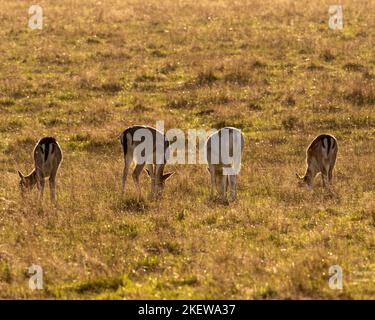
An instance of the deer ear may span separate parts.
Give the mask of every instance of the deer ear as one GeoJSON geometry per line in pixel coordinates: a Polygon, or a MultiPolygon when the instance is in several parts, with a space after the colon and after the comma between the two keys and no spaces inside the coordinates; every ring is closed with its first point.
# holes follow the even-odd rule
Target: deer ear
{"type": "Polygon", "coordinates": [[[296,177],[301,180],[304,178],[302,177],[297,173],[296,172],[296,177]]]}
{"type": "Polygon", "coordinates": [[[151,177],[151,173],[150,172],[146,167],[145,170],[147,173],[149,177],[151,177]]]}
{"type": "Polygon", "coordinates": [[[18,174],[21,179],[25,178],[24,177],[20,171],[18,171],[18,174]]]}
{"type": "Polygon", "coordinates": [[[171,172],[163,175],[163,180],[165,181],[169,179],[169,178],[175,174],[175,172],[171,172]]]}

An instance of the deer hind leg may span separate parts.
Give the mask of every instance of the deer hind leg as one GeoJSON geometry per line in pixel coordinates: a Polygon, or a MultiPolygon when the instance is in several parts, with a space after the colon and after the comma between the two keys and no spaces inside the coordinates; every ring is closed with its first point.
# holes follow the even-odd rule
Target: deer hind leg
{"type": "Polygon", "coordinates": [[[211,181],[211,196],[214,196],[215,192],[216,181],[215,178],[215,170],[214,166],[210,165],[209,164],[208,172],[209,170],[211,181]]]}
{"type": "Polygon", "coordinates": [[[229,177],[230,183],[230,187],[231,199],[233,202],[236,198],[237,190],[237,175],[230,175],[229,177]]]}
{"type": "Polygon", "coordinates": [[[39,191],[39,199],[41,200],[43,197],[45,184],[45,180],[43,175],[38,169],[37,171],[36,177],[37,181],[37,187],[39,191]]]}
{"type": "Polygon", "coordinates": [[[223,201],[226,201],[227,199],[227,190],[228,180],[228,176],[226,175],[221,175],[221,177],[220,194],[223,201]]]}
{"type": "Polygon", "coordinates": [[[126,155],[124,161],[125,159],[125,163],[123,171],[122,182],[122,195],[124,195],[126,183],[127,178],[130,166],[131,166],[132,158],[130,155],[126,155]]]}
{"type": "Polygon", "coordinates": [[[333,168],[331,165],[328,172],[328,180],[331,187],[332,184],[333,172],[333,168]]]}
{"type": "Polygon", "coordinates": [[[334,163],[332,164],[331,162],[328,172],[328,179],[329,187],[329,191],[333,196],[337,196],[337,195],[333,189],[332,186],[333,171],[334,167],[334,163]]]}
{"type": "Polygon", "coordinates": [[[137,164],[133,172],[132,176],[138,192],[138,196],[141,197],[141,189],[139,179],[141,173],[145,165],[144,163],[142,164],[137,164]]]}
{"type": "Polygon", "coordinates": [[[328,179],[331,186],[332,184],[333,172],[335,164],[335,160],[334,160],[332,161],[331,161],[328,172],[328,179]]]}
{"type": "Polygon", "coordinates": [[[49,181],[50,195],[52,201],[56,203],[57,202],[56,191],[56,178],[58,167],[56,166],[57,167],[53,169],[49,177],[49,181]]]}
{"type": "Polygon", "coordinates": [[[324,188],[329,189],[330,189],[329,173],[330,167],[329,165],[323,165],[323,167],[321,171],[323,186],[324,188]]]}

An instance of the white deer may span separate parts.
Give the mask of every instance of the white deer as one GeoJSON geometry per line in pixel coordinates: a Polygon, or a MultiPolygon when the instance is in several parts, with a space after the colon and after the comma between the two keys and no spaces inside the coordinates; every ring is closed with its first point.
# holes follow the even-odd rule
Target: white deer
{"type": "Polygon", "coordinates": [[[241,159],[244,147],[244,137],[242,133],[239,129],[231,127],[225,127],[210,135],[207,140],[206,147],[208,168],[211,178],[211,195],[213,195],[215,191],[215,187],[223,201],[227,200],[228,179],[230,182],[230,199],[235,200],[237,192],[237,184],[241,163],[241,159]]]}

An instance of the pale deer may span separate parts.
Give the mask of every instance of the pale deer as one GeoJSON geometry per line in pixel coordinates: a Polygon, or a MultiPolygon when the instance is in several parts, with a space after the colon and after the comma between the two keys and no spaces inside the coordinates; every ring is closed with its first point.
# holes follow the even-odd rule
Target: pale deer
{"type": "Polygon", "coordinates": [[[123,147],[125,165],[124,166],[122,180],[122,194],[124,194],[129,169],[134,159],[136,165],[132,175],[135,184],[138,191],[138,196],[141,197],[141,189],[139,179],[141,173],[145,166],[147,165],[146,171],[151,179],[151,196],[159,196],[164,188],[165,182],[167,180],[175,173],[171,172],[164,174],[164,170],[168,156],[168,150],[169,142],[161,131],[149,126],[134,125],[126,129],[120,136],[120,140],[123,147]]]}
{"type": "Polygon", "coordinates": [[[237,182],[241,164],[241,159],[245,143],[243,134],[240,130],[232,127],[225,127],[215,132],[208,137],[206,145],[208,168],[211,178],[211,195],[213,196],[215,192],[215,187],[222,200],[226,201],[227,199],[228,179],[230,183],[230,199],[235,200],[237,192],[237,182]]]}
{"type": "Polygon", "coordinates": [[[51,199],[56,202],[56,176],[63,157],[61,148],[55,138],[49,137],[45,137],[38,141],[33,151],[34,166],[36,166],[31,173],[25,176],[19,171],[18,172],[20,179],[20,187],[22,195],[27,191],[31,191],[36,184],[39,191],[40,199],[43,196],[45,183],[45,179],[49,177],[49,183],[51,199]]]}
{"type": "Polygon", "coordinates": [[[333,171],[335,164],[338,151],[338,146],[336,138],[334,136],[327,134],[323,134],[316,137],[312,142],[307,149],[306,153],[306,157],[307,167],[304,176],[297,175],[300,181],[300,185],[306,184],[310,187],[312,187],[315,176],[319,173],[321,173],[323,185],[326,189],[331,190],[333,171]]]}

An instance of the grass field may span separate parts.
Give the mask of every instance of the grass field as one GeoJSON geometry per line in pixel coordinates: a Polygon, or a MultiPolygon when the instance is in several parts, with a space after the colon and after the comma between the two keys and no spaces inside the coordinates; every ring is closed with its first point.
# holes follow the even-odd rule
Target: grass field
{"type": "MultiPolygon", "coordinates": [[[[332,1],[253,0],[249,1],[96,0],[38,1],[44,10],[43,30],[32,30],[27,27],[29,1],[1,0],[0,10],[0,298],[113,299],[356,299],[375,299],[375,1],[338,1],[344,7],[344,30],[331,30],[328,26],[328,8],[332,1]],[[217,128],[230,124],[243,130],[246,142],[237,202],[225,206],[209,199],[210,181],[205,165],[173,165],[166,169],[178,172],[168,183],[162,201],[137,200],[135,187],[130,178],[125,198],[119,196],[123,158],[118,136],[126,127],[135,124],[155,125],[156,120],[165,120],[165,128],[217,128]],[[19,195],[17,169],[27,174],[32,168],[31,152],[37,140],[44,135],[54,135],[63,147],[64,159],[57,180],[59,203],[57,209],[50,205],[48,193],[42,206],[38,205],[36,190],[24,200],[19,195]],[[326,196],[319,177],[313,191],[298,187],[295,174],[305,171],[305,148],[316,135],[324,132],[334,134],[338,140],[339,152],[334,178],[335,197],[326,196]],[[44,290],[33,290],[28,288],[28,266],[38,264],[44,270],[44,290]],[[333,290],[328,287],[329,269],[334,264],[343,268],[343,290],[333,290]]],[[[146,195],[149,190],[148,179],[144,173],[141,184],[146,195]]]]}

